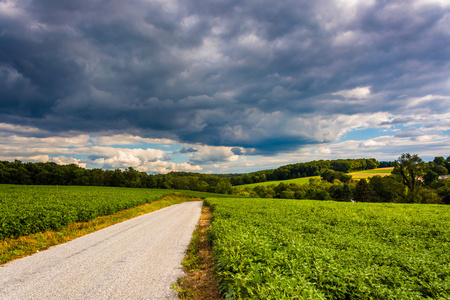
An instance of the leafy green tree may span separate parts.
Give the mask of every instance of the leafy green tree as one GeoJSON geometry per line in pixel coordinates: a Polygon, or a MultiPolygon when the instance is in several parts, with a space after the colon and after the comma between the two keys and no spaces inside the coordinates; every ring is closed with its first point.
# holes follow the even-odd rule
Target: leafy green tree
{"type": "Polygon", "coordinates": [[[442,199],[444,203],[449,204],[450,204],[450,179],[446,179],[443,183],[442,186],[437,189],[437,193],[442,199]]]}
{"type": "Polygon", "coordinates": [[[408,189],[408,195],[413,196],[418,185],[419,181],[418,177],[422,176],[423,172],[424,164],[421,158],[416,154],[412,155],[408,153],[403,153],[395,162],[395,168],[398,172],[402,178],[402,182],[408,189]]]}
{"type": "Polygon", "coordinates": [[[377,168],[380,164],[376,159],[372,158],[371,159],[367,159],[366,162],[366,169],[373,169],[377,168]]]}
{"type": "Polygon", "coordinates": [[[446,162],[444,158],[445,157],[440,156],[442,157],[435,157],[433,161],[437,167],[439,165],[441,166],[445,166],[445,162],[446,162]]]}
{"type": "Polygon", "coordinates": [[[111,180],[111,185],[113,186],[120,187],[125,185],[125,177],[121,170],[120,169],[116,169],[115,171],[114,169],[111,180]]]}
{"type": "Polygon", "coordinates": [[[428,186],[432,183],[438,179],[439,175],[435,172],[431,170],[427,170],[425,175],[423,177],[425,184],[428,186]]]}
{"type": "Polygon", "coordinates": [[[404,194],[405,186],[399,181],[395,177],[389,176],[382,177],[377,175],[370,178],[369,183],[370,188],[373,192],[373,196],[371,202],[395,202],[400,201],[404,202],[404,194]]]}
{"type": "Polygon", "coordinates": [[[227,194],[231,194],[232,192],[232,187],[230,182],[226,180],[221,180],[214,188],[214,192],[218,193],[227,194]]]}
{"type": "Polygon", "coordinates": [[[353,194],[350,188],[350,187],[346,182],[343,187],[343,195],[342,200],[345,201],[349,202],[350,201],[353,199],[353,194]]]}
{"type": "Polygon", "coordinates": [[[332,183],[337,179],[342,182],[349,182],[352,178],[352,176],[339,171],[334,171],[330,169],[325,171],[322,174],[322,179],[332,183]]]}
{"type": "Polygon", "coordinates": [[[328,192],[333,199],[339,201],[341,201],[343,198],[343,185],[340,183],[335,183],[337,184],[333,184],[328,190],[328,192]]]}
{"type": "Polygon", "coordinates": [[[448,173],[448,169],[441,165],[439,165],[435,167],[434,170],[438,175],[447,175],[448,173]]]}
{"type": "Polygon", "coordinates": [[[367,182],[366,179],[362,179],[357,182],[355,191],[354,195],[354,199],[359,202],[370,202],[373,195],[373,191],[370,186],[367,182]]]}

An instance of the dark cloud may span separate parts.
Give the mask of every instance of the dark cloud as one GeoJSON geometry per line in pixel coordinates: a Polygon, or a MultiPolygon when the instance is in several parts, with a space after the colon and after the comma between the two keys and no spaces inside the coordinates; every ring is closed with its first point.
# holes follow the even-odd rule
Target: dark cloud
{"type": "Polygon", "coordinates": [[[414,119],[412,118],[404,118],[400,117],[402,118],[395,118],[391,121],[380,122],[382,123],[378,124],[382,126],[385,125],[394,125],[405,124],[414,121],[414,119]]]}
{"type": "Polygon", "coordinates": [[[198,152],[198,150],[194,148],[191,147],[187,148],[183,147],[183,148],[177,151],[174,152],[176,153],[180,153],[184,154],[189,153],[193,153],[198,152]]]}
{"type": "Polygon", "coordinates": [[[395,134],[395,137],[408,138],[415,139],[418,137],[426,135],[421,131],[414,127],[411,127],[405,130],[401,131],[400,131],[395,134]]]}
{"type": "MultiPolygon", "coordinates": [[[[50,132],[73,130],[92,132],[107,130],[119,132],[133,130],[143,136],[173,138],[185,142],[254,148],[256,153],[274,153],[293,150],[303,145],[336,140],[341,131],[328,128],[311,135],[312,120],[325,121],[330,115],[387,112],[395,115],[410,110],[427,109],[430,113],[450,111],[446,97],[408,107],[408,98],[432,95],[449,95],[448,79],[450,68],[450,37],[448,33],[450,6],[427,3],[413,5],[403,1],[376,1],[374,5],[362,1],[355,4],[330,1],[215,1],[211,2],[187,1],[152,1],[134,0],[125,2],[40,0],[28,2],[10,2],[0,15],[0,117],[4,122],[34,126],[50,132]],[[358,87],[370,87],[370,94],[365,97],[347,96],[358,87]]],[[[406,119],[400,117],[380,125],[402,124],[406,119]]]]}
{"type": "Polygon", "coordinates": [[[234,155],[243,155],[245,153],[242,148],[234,147],[230,150],[232,151],[234,155]]]}

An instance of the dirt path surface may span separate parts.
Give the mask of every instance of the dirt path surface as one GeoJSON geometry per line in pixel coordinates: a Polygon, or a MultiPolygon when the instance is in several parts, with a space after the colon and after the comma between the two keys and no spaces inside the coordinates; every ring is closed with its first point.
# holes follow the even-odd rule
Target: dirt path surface
{"type": "Polygon", "coordinates": [[[13,261],[0,267],[0,299],[177,299],[176,293],[171,288],[171,283],[184,274],[180,264],[200,216],[202,201],[194,201],[171,206],[112,226],[28,257],[13,261]]]}

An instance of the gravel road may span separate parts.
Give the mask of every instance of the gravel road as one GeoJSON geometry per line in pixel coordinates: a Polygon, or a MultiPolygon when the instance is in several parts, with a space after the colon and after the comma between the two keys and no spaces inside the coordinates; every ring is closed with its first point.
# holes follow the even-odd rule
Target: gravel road
{"type": "Polygon", "coordinates": [[[0,267],[0,299],[177,299],[176,293],[169,287],[182,273],[181,262],[201,213],[202,201],[195,201],[171,206],[112,226],[28,257],[13,261],[0,267]]]}

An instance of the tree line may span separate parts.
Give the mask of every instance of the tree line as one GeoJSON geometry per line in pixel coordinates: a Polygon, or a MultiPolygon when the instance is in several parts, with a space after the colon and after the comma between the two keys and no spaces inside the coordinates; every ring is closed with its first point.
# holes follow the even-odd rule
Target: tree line
{"type": "Polygon", "coordinates": [[[169,188],[216,192],[231,192],[231,185],[237,185],[268,181],[280,180],[319,175],[328,169],[341,172],[348,172],[376,168],[380,163],[374,159],[323,160],[287,165],[276,169],[259,171],[248,174],[221,174],[215,175],[185,172],[173,172],[155,175],[139,172],[130,167],[124,170],[85,169],[74,164],[64,165],[59,165],[53,162],[39,162],[35,163],[29,162],[24,163],[18,160],[13,162],[5,161],[0,161],[0,183],[48,185],[65,185],[135,187],[140,188],[169,188]]]}
{"type": "Polygon", "coordinates": [[[260,185],[252,187],[235,188],[235,194],[245,196],[267,198],[300,199],[331,200],[342,201],[375,202],[418,203],[443,203],[450,204],[450,178],[444,180],[443,176],[447,175],[450,168],[450,156],[446,159],[437,156],[433,161],[426,163],[415,154],[401,154],[398,160],[393,162],[394,170],[390,176],[374,176],[367,179],[353,180],[352,176],[343,172],[326,169],[320,175],[321,179],[311,178],[307,184],[300,185],[293,183],[288,184],[282,183],[264,186],[260,185]]]}
{"type": "Polygon", "coordinates": [[[402,154],[396,161],[388,163],[395,166],[391,176],[374,176],[369,179],[353,180],[351,175],[345,173],[360,170],[372,169],[382,164],[373,159],[323,160],[289,165],[271,170],[267,170],[245,174],[218,175],[184,172],[173,172],[166,174],[153,175],[137,171],[130,167],[124,170],[84,169],[74,164],[66,165],[59,165],[53,162],[26,163],[16,160],[14,162],[0,161],[0,183],[5,184],[106,186],[143,188],[180,189],[188,190],[269,198],[306,199],[348,201],[369,202],[450,203],[450,179],[440,180],[439,178],[448,174],[450,167],[450,158],[437,157],[432,161],[425,163],[415,154],[402,154]],[[275,185],[238,188],[232,186],[243,184],[275,180],[283,180],[308,176],[321,176],[321,179],[310,179],[309,183],[303,185],[282,183],[275,185]]]}
{"type": "Polygon", "coordinates": [[[325,170],[331,170],[346,173],[357,171],[367,170],[376,168],[381,164],[376,159],[372,158],[367,159],[361,158],[363,159],[348,159],[328,160],[310,161],[312,162],[299,163],[282,166],[276,169],[264,170],[231,177],[230,180],[232,186],[270,181],[275,181],[292,179],[305,177],[320,176],[325,170]]]}
{"type": "Polygon", "coordinates": [[[177,189],[221,193],[232,193],[232,187],[229,179],[213,175],[196,173],[176,172],[154,175],[138,171],[130,167],[124,170],[117,169],[113,170],[91,169],[82,168],[74,164],[66,165],[59,165],[53,162],[24,163],[16,159],[14,162],[0,161],[0,184],[7,184],[48,185],[69,185],[92,186],[104,186],[146,188],[177,189]]]}

